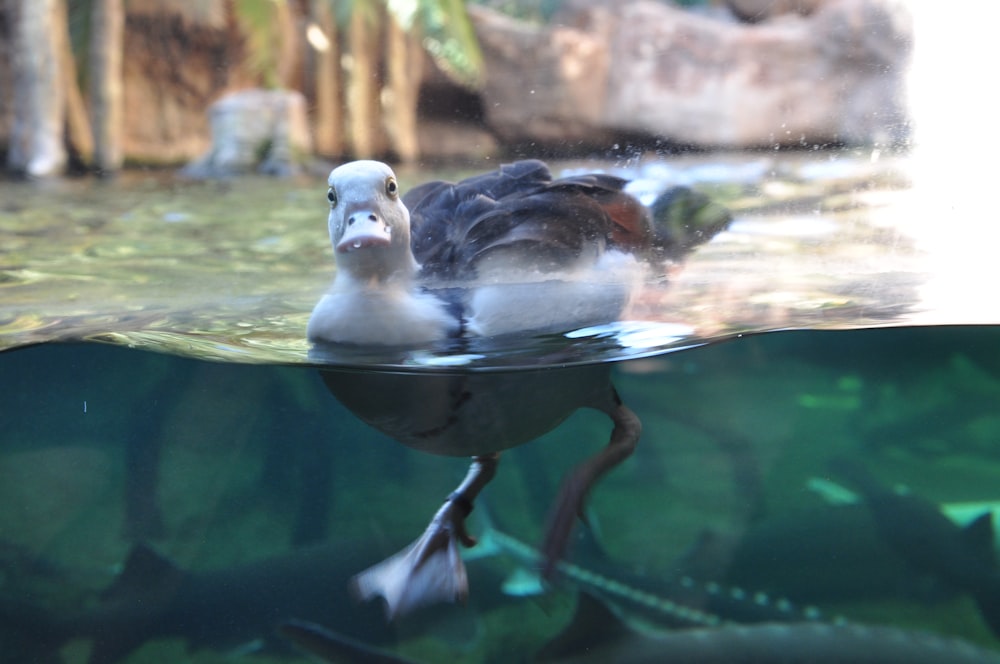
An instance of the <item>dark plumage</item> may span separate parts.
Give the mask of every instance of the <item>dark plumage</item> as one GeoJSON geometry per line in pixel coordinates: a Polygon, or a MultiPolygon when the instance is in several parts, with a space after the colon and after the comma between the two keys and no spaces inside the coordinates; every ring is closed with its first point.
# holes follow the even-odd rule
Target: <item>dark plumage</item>
{"type": "Polygon", "coordinates": [[[622,191],[626,181],[616,176],[593,174],[554,180],[545,164],[536,160],[525,160],[503,166],[495,171],[466,179],[456,184],[438,181],[424,184],[412,189],[403,199],[411,214],[412,246],[416,259],[422,266],[421,276],[431,279],[459,280],[476,278],[475,265],[493,251],[512,248],[525,260],[545,273],[571,267],[589,245],[596,251],[619,247],[628,249],[633,243],[621,241],[648,234],[647,213],[638,201],[622,191]]]}

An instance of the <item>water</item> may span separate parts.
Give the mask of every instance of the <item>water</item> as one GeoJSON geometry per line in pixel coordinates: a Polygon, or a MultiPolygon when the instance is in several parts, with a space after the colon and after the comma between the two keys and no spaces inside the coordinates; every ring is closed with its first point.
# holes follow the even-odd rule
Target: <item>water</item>
{"type": "MultiPolygon", "coordinates": [[[[235,653],[257,652],[258,661],[297,661],[291,652],[273,649],[273,623],[288,616],[307,619],[422,661],[527,661],[569,622],[577,597],[568,578],[540,597],[525,595],[522,561],[510,550],[468,560],[471,596],[466,608],[438,609],[387,626],[377,605],[359,606],[347,595],[347,579],[412,541],[467,471],[468,460],[412,450],[362,423],[326,390],[316,364],[357,372],[345,382],[376,385],[386,369],[435,380],[458,370],[481,391],[538,370],[556,376],[560,367],[609,367],[614,385],[645,427],[635,454],[595,486],[589,516],[606,556],[575,540],[571,560],[596,577],[725,621],[791,604],[796,614],[927,630],[998,648],[974,597],[996,584],[983,543],[935,520],[941,510],[962,525],[997,505],[1000,363],[1000,317],[983,285],[997,282],[990,261],[950,261],[973,236],[954,231],[944,243],[912,221],[914,195],[899,163],[873,164],[860,154],[844,178],[844,160],[746,156],[721,177],[718,168],[653,164],[628,170],[643,191],[689,177],[734,208],[736,222],[678,271],[647,283],[621,324],[461,349],[427,348],[398,353],[309,354],[304,325],[331,272],[322,189],[313,184],[254,181],[182,185],[154,177],[101,185],[85,182],[2,186],[4,244],[0,276],[0,371],[5,387],[0,413],[0,661],[36,661],[55,645],[69,662],[86,661],[92,647],[107,661],[231,661],[235,653]],[[900,521],[919,524],[916,536],[880,522],[857,500],[857,487],[831,470],[831,460],[846,459],[867,469],[886,487],[903,486],[931,503],[900,521]],[[907,558],[912,550],[936,552],[929,562],[907,558]],[[955,578],[954,569],[980,570],[977,579],[955,578]]],[[[470,521],[474,532],[494,526],[532,546],[541,544],[548,511],[568,470],[606,445],[612,426],[604,414],[582,409],[539,439],[506,452],[470,521]]],[[[531,401],[482,423],[520,427],[531,401]]],[[[670,621],[647,604],[624,607],[647,621],[670,621]]],[[[399,393],[389,386],[378,403],[390,410],[399,393]]],[[[909,509],[882,496],[884,511],[909,509]]],[[[650,646],[628,643],[625,655],[650,646]]]]}
{"type": "MultiPolygon", "coordinates": [[[[330,606],[302,597],[299,614],[383,645],[397,641],[400,651],[427,661],[516,661],[535,651],[569,620],[573,596],[565,583],[543,599],[504,596],[499,588],[516,563],[503,555],[470,561],[470,606],[385,628],[378,610],[360,614],[345,592],[347,578],[414,538],[464,473],[466,461],[413,451],[363,425],[327,393],[316,371],[301,367],[208,362],[97,344],[45,344],[0,355],[5,384],[0,472],[3,599],[30,601],[62,615],[98,608],[136,540],[145,541],[186,571],[227,570],[323,540],[342,556],[332,570],[317,565],[313,582],[330,606]]],[[[853,620],[933,630],[995,647],[996,642],[967,594],[913,571],[863,530],[838,534],[873,554],[867,560],[843,562],[856,547],[831,550],[831,532],[840,522],[828,498],[813,488],[816,478],[831,479],[828,460],[845,456],[862,463],[888,485],[902,485],[939,505],[997,501],[1000,376],[1000,327],[953,327],[769,334],[615,365],[613,382],[646,426],[637,452],[596,487],[590,505],[602,541],[622,576],[641,574],[652,588],[677,575],[685,555],[706,532],[767,547],[785,566],[779,569],[744,551],[712,565],[720,583],[760,589],[853,620]],[[803,514],[816,519],[814,531],[781,530],[803,514]]],[[[582,410],[554,431],[504,455],[497,478],[484,492],[482,504],[507,533],[536,545],[560,478],[567,469],[604,445],[610,428],[604,415],[582,410]]],[[[184,632],[196,643],[196,661],[223,661],[253,640],[254,619],[236,599],[231,619],[245,622],[250,632],[213,627],[218,643],[182,625],[176,637],[146,639],[127,661],[178,661],[184,632]]],[[[86,639],[68,644],[69,661],[83,661],[86,639]]]]}
{"type": "MultiPolygon", "coordinates": [[[[282,182],[249,178],[219,183],[178,183],[166,177],[136,175],[114,183],[64,182],[27,185],[0,183],[0,228],[5,238],[0,275],[4,296],[0,304],[0,348],[54,340],[94,339],[224,361],[309,363],[303,330],[310,311],[332,277],[331,251],[325,231],[326,195],[316,181],[282,182]]],[[[879,325],[988,323],[1000,320],[996,299],[981,293],[980,285],[996,280],[994,262],[988,256],[969,261],[966,250],[990,243],[982,228],[967,234],[955,218],[929,229],[918,214],[923,198],[909,184],[906,161],[858,154],[826,158],[792,154],[696,157],[607,169],[633,179],[641,197],[675,183],[695,184],[734,211],[732,227],[687,259],[682,269],[651,275],[622,317],[628,324],[620,329],[580,330],[582,361],[636,357],[743,332],[800,327],[834,329],[879,325]],[[720,184],[720,172],[729,174],[730,182],[720,184]],[[854,167],[845,177],[845,161],[854,167]]],[[[548,364],[546,340],[526,338],[469,359],[468,369],[548,364]]],[[[441,354],[430,348],[402,357],[361,356],[324,358],[339,365],[437,367],[441,354]]],[[[403,186],[435,176],[401,171],[403,186]]],[[[555,170],[572,172],[581,165],[568,164],[555,170]]]]}

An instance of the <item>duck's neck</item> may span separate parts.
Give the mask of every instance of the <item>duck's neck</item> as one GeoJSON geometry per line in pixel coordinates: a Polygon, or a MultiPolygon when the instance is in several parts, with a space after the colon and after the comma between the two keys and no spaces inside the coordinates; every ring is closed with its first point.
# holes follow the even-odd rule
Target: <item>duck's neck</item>
{"type": "Polygon", "coordinates": [[[362,288],[368,290],[384,289],[389,290],[409,289],[413,287],[418,269],[418,264],[410,251],[399,251],[391,247],[384,250],[369,250],[354,252],[339,257],[335,288],[362,288]]]}
{"type": "Polygon", "coordinates": [[[371,294],[383,292],[387,293],[402,293],[415,289],[414,272],[402,273],[398,271],[386,274],[358,274],[348,271],[341,270],[337,274],[333,284],[333,291],[348,291],[371,294]]]}

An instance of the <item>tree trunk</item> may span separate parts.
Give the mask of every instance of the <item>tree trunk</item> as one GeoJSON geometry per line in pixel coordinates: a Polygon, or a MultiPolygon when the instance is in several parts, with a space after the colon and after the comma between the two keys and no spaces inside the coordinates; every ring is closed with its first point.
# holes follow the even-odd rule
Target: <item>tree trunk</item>
{"type": "Polygon", "coordinates": [[[313,2],[313,17],[317,25],[327,38],[326,49],[314,48],[314,143],[317,153],[329,157],[338,157],[344,155],[344,114],[342,94],[343,82],[341,66],[341,46],[339,32],[327,2],[313,2]]]}
{"type": "Polygon", "coordinates": [[[350,143],[354,158],[370,158],[379,155],[384,149],[384,139],[381,134],[382,125],[380,107],[381,79],[379,70],[380,56],[379,30],[382,14],[371,0],[367,2],[355,1],[349,25],[349,45],[350,65],[348,69],[347,106],[350,143]]]}
{"type": "Polygon", "coordinates": [[[386,56],[387,66],[387,91],[383,94],[385,130],[390,142],[390,148],[402,162],[415,162],[419,157],[420,151],[418,138],[417,117],[418,94],[423,74],[424,55],[418,28],[414,25],[408,33],[390,13],[387,23],[386,56]]]}
{"type": "Polygon", "coordinates": [[[89,62],[89,76],[92,129],[95,146],[93,164],[100,173],[112,173],[121,168],[123,162],[122,133],[124,123],[123,110],[123,67],[124,13],[123,0],[95,0],[92,8],[89,62]]]}
{"type": "Polygon", "coordinates": [[[303,9],[299,0],[285,0],[276,4],[279,42],[277,69],[278,85],[285,89],[305,92],[305,26],[307,15],[303,13],[303,9]]]}
{"type": "Polygon", "coordinates": [[[65,32],[67,26],[59,24],[57,18],[65,15],[64,0],[10,0],[8,6],[13,28],[12,95],[13,118],[6,167],[13,172],[36,176],[58,175],[65,169],[66,160],[64,137],[65,115],[65,82],[59,57],[60,35],[65,32]]]}

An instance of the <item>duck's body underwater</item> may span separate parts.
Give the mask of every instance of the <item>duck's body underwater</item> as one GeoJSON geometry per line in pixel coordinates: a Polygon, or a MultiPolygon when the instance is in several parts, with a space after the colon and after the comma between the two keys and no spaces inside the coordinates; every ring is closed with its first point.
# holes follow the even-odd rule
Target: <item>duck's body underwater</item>
{"type": "MultiPolygon", "coordinates": [[[[402,199],[392,169],[377,161],[356,161],[334,168],[329,177],[329,231],[337,262],[336,280],[314,309],[306,332],[311,342],[379,346],[417,346],[462,338],[559,332],[618,320],[643,265],[679,257],[726,225],[729,215],[716,207],[702,228],[668,228],[663,220],[622,190],[626,181],[610,175],[592,174],[553,180],[545,163],[528,159],[458,183],[432,182],[414,188],[402,199]]],[[[593,483],[632,453],[642,428],[636,415],[622,403],[611,382],[607,364],[494,373],[348,373],[331,370],[322,373],[329,390],[361,419],[405,444],[431,453],[474,457],[468,476],[444,503],[421,538],[403,552],[359,574],[353,581],[361,599],[384,597],[390,618],[427,603],[463,599],[468,587],[457,544],[474,545],[463,524],[478,494],[494,475],[499,452],[541,436],[582,406],[602,410],[615,423],[608,446],[572,471],[563,484],[552,513],[543,549],[549,569],[563,553],[573,524],[593,483]]]]}

